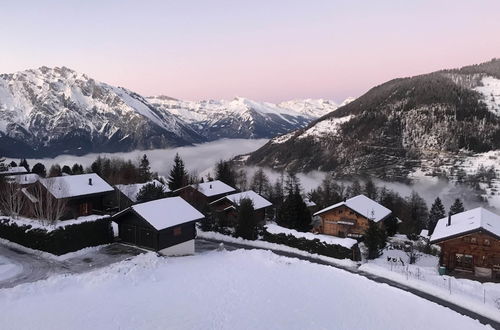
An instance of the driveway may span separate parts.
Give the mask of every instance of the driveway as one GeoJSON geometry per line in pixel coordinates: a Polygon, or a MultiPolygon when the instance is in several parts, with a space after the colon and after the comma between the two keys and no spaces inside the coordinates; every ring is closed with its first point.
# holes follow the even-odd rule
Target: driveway
{"type": "Polygon", "coordinates": [[[7,276],[0,277],[0,288],[9,288],[24,283],[33,282],[45,279],[56,274],[68,274],[81,273],[100,268],[126,259],[144,252],[145,251],[130,246],[117,243],[108,245],[64,260],[60,260],[49,258],[33,253],[28,252],[6,245],[0,244],[0,255],[4,264],[18,270],[13,276],[7,276]]]}

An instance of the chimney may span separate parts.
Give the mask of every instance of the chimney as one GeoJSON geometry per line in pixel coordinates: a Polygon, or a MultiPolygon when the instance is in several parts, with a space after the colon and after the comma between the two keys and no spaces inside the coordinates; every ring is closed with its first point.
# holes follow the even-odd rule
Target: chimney
{"type": "Polygon", "coordinates": [[[345,203],[347,200],[346,196],[345,198],[344,196],[343,202],[345,203]]]}
{"type": "Polygon", "coordinates": [[[92,185],[92,178],[89,178],[88,184],[91,185],[92,185]]]}
{"type": "Polygon", "coordinates": [[[450,212],[448,215],[448,219],[447,226],[450,226],[451,224],[451,216],[452,216],[450,212]]]}
{"type": "Polygon", "coordinates": [[[209,188],[212,189],[212,184],[210,184],[209,188]]]}

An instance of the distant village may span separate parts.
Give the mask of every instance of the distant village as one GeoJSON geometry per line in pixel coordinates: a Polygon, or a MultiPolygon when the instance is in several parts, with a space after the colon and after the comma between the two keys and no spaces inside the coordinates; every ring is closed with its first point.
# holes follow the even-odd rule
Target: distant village
{"type": "Polygon", "coordinates": [[[168,177],[163,177],[151,171],[148,157],[144,155],[137,164],[131,161],[98,157],[88,169],[79,164],[60,166],[56,164],[47,169],[40,163],[31,165],[26,161],[6,163],[4,159],[0,159],[0,237],[32,248],[60,254],[104,243],[121,242],[169,256],[194,254],[196,233],[215,233],[250,241],[265,241],[285,245],[329,257],[359,261],[379,258],[387,247],[400,249],[408,258],[399,262],[413,264],[423,255],[439,255],[439,273],[461,277],[500,280],[500,216],[481,207],[465,211],[462,201],[458,198],[447,210],[438,195],[429,209],[421,196],[414,192],[406,198],[384,187],[379,189],[370,179],[361,182],[355,179],[351,185],[339,184],[333,175],[327,175],[319,187],[309,192],[304,192],[295,173],[284,173],[273,183],[261,168],[251,176],[228,161],[218,161],[212,176],[201,177],[188,173],[183,160],[177,154],[170,168],[168,177]],[[404,244],[394,244],[394,238],[404,239],[404,244]]]}

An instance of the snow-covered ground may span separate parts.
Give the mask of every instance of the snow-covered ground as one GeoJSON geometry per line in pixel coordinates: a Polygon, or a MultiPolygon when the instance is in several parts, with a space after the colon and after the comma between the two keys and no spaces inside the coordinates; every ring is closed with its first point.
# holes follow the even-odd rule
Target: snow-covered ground
{"type": "Polygon", "coordinates": [[[3,256],[0,256],[0,282],[4,281],[13,277],[21,273],[23,268],[19,265],[11,261],[10,259],[3,256]]]}
{"type": "Polygon", "coordinates": [[[367,262],[359,267],[359,270],[392,280],[428,293],[435,296],[449,301],[485,316],[500,322],[500,283],[483,283],[476,281],[448,276],[440,276],[438,273],[438,266],[439,258],[431,255],[422,254],[415,264],[408,266],[408,256],[404,251],[396,249],[391,249],[387,247],[379,258],[367,262]],[[404,262],[403,266],[400,260],[404,262]]]}
{"type": "Polygon", "coordinates": [[[341,238],[329,235],[315,234],[308,232],[300,232],[295,230],[282,227],[274,223],[269,223],[264,227],[266,227],[266,231],[272,234],[282,234],[291,235],[298,238],[304,238],[310,240],[318,239],[322,242],[329,244],[336,245],[340,245],[349,249],[358,242],[354,239],[350,238],[341,238]]]}
{"type": "Polygon", "coordinates": [[[353,329],[447,329],[452,325],[454,329],[480,329],[485,327],[478,322],[441,306],[400,290],[330,267],[279,256],[267,251],[237,251],[210,252],[195,256],[178,258],[162,258],[150,253],[92,272],[78,275],[58,276],[34,283],[22,285],[9,289],[0,290],[0,325],[9,329],[152,329],[353,329]]]}
{"type": "Polygon", "coordinates": [[[88,216],[82,216],[75,219],[66,220],[62,221],[58,221],[54,223],[46,223],[43,221],[23,217],[19,217],[13,218],[12,217],[0,216],[0,221],[3,220],[8,219],[10,223],[14,223],[19,226],[31,226],[31,229],[42,229],[48,232],[68,226],[82,223],[87,222],[92,222],[101,219],[110,217],[106,215],[90,215],[88,216]]]}

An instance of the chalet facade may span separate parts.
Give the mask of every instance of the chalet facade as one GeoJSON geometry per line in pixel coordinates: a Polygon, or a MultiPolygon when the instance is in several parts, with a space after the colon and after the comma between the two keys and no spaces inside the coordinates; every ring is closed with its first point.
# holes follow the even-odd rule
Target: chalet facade
{"type": "Polygon", "coordinates": [[[180,197],[171,197],[143,203],[136,204],[118,213],[113,216],[113,221],[118,224],[119,237],[123,242],[135,245],[156,251],[164,255],[185,255],[194,254],[194,240],[196,236],[196,230],[195,223],[203,219],[205,216],[180,197]]]}
{"type": "Polygon", "coordinates": [[[29,217],[33,217],[35,208],[41,203],[60,203],[60,205],[64,205],[61,220],[73,219],[82,216],[87,216],[93,214],[104,214],[111,205],[111,196],[114,189],[94,172],[89,174],[71,175],[47,178],[41,178],[37,181],[29,184],[21,189],[26,198],[27,203],[25,215],[29,217]]]}
{"type": "Polygon", "coordinates": [[[151,181],[145,183],[129,184],[121,184],[115,186],[116,190],[116,203],[120,211],[136,203],[137,203],[137,196],[140,191],[145,185],[152,184],[163,187],[164,191],[168,193],[170,190],[168,186],[155,179],[151,181]]]}
{"type": "Polygon", "coordinates": [[[392,214],[392,211],[363,195],[359,195],[339,203],[330,206],[314,213],[313,217],[319,217],[317,224],[314,230],[319,233],[341,237],[346,237],[359,238],[364,235],[369,226],[370,220],[380,224],[392,214]]]}
{"type": "Polygon", "coordinates": [[[430,238],[430,243],[441,246],[440,265],[446,267],[447,271],[453,271],[470,273],[478,277],[491,278],[500,278],[500,216],[493,213],[483,208],[478,208],[456,214],[439,220],[430,238]]]}
{"type": "Polygon", "coordinates": [[[238,216],[238,211],[241,199],[250,199],[252,202],[254,207],[256,219],[260,222],[264,222],[266,215],[266,209],[272,206],[272,203],[268,201],[257,193],[253,191],[249,190],[244,192],[232,194],[223,197],[210,203],[210,207],[217,213],[224,214],[230,223],[234,223],[238,216]]]}
{"type": "Polygon", "coordinates": [[[236,189],[230,186],[219,180],[214,180],[216,181],[211,181],[187,186],[174,191],[175,195],[179,196],[195,207],[199,210],[204,210],[210,203],[223,197],[229,194],[236,192],[236,189]]]}

